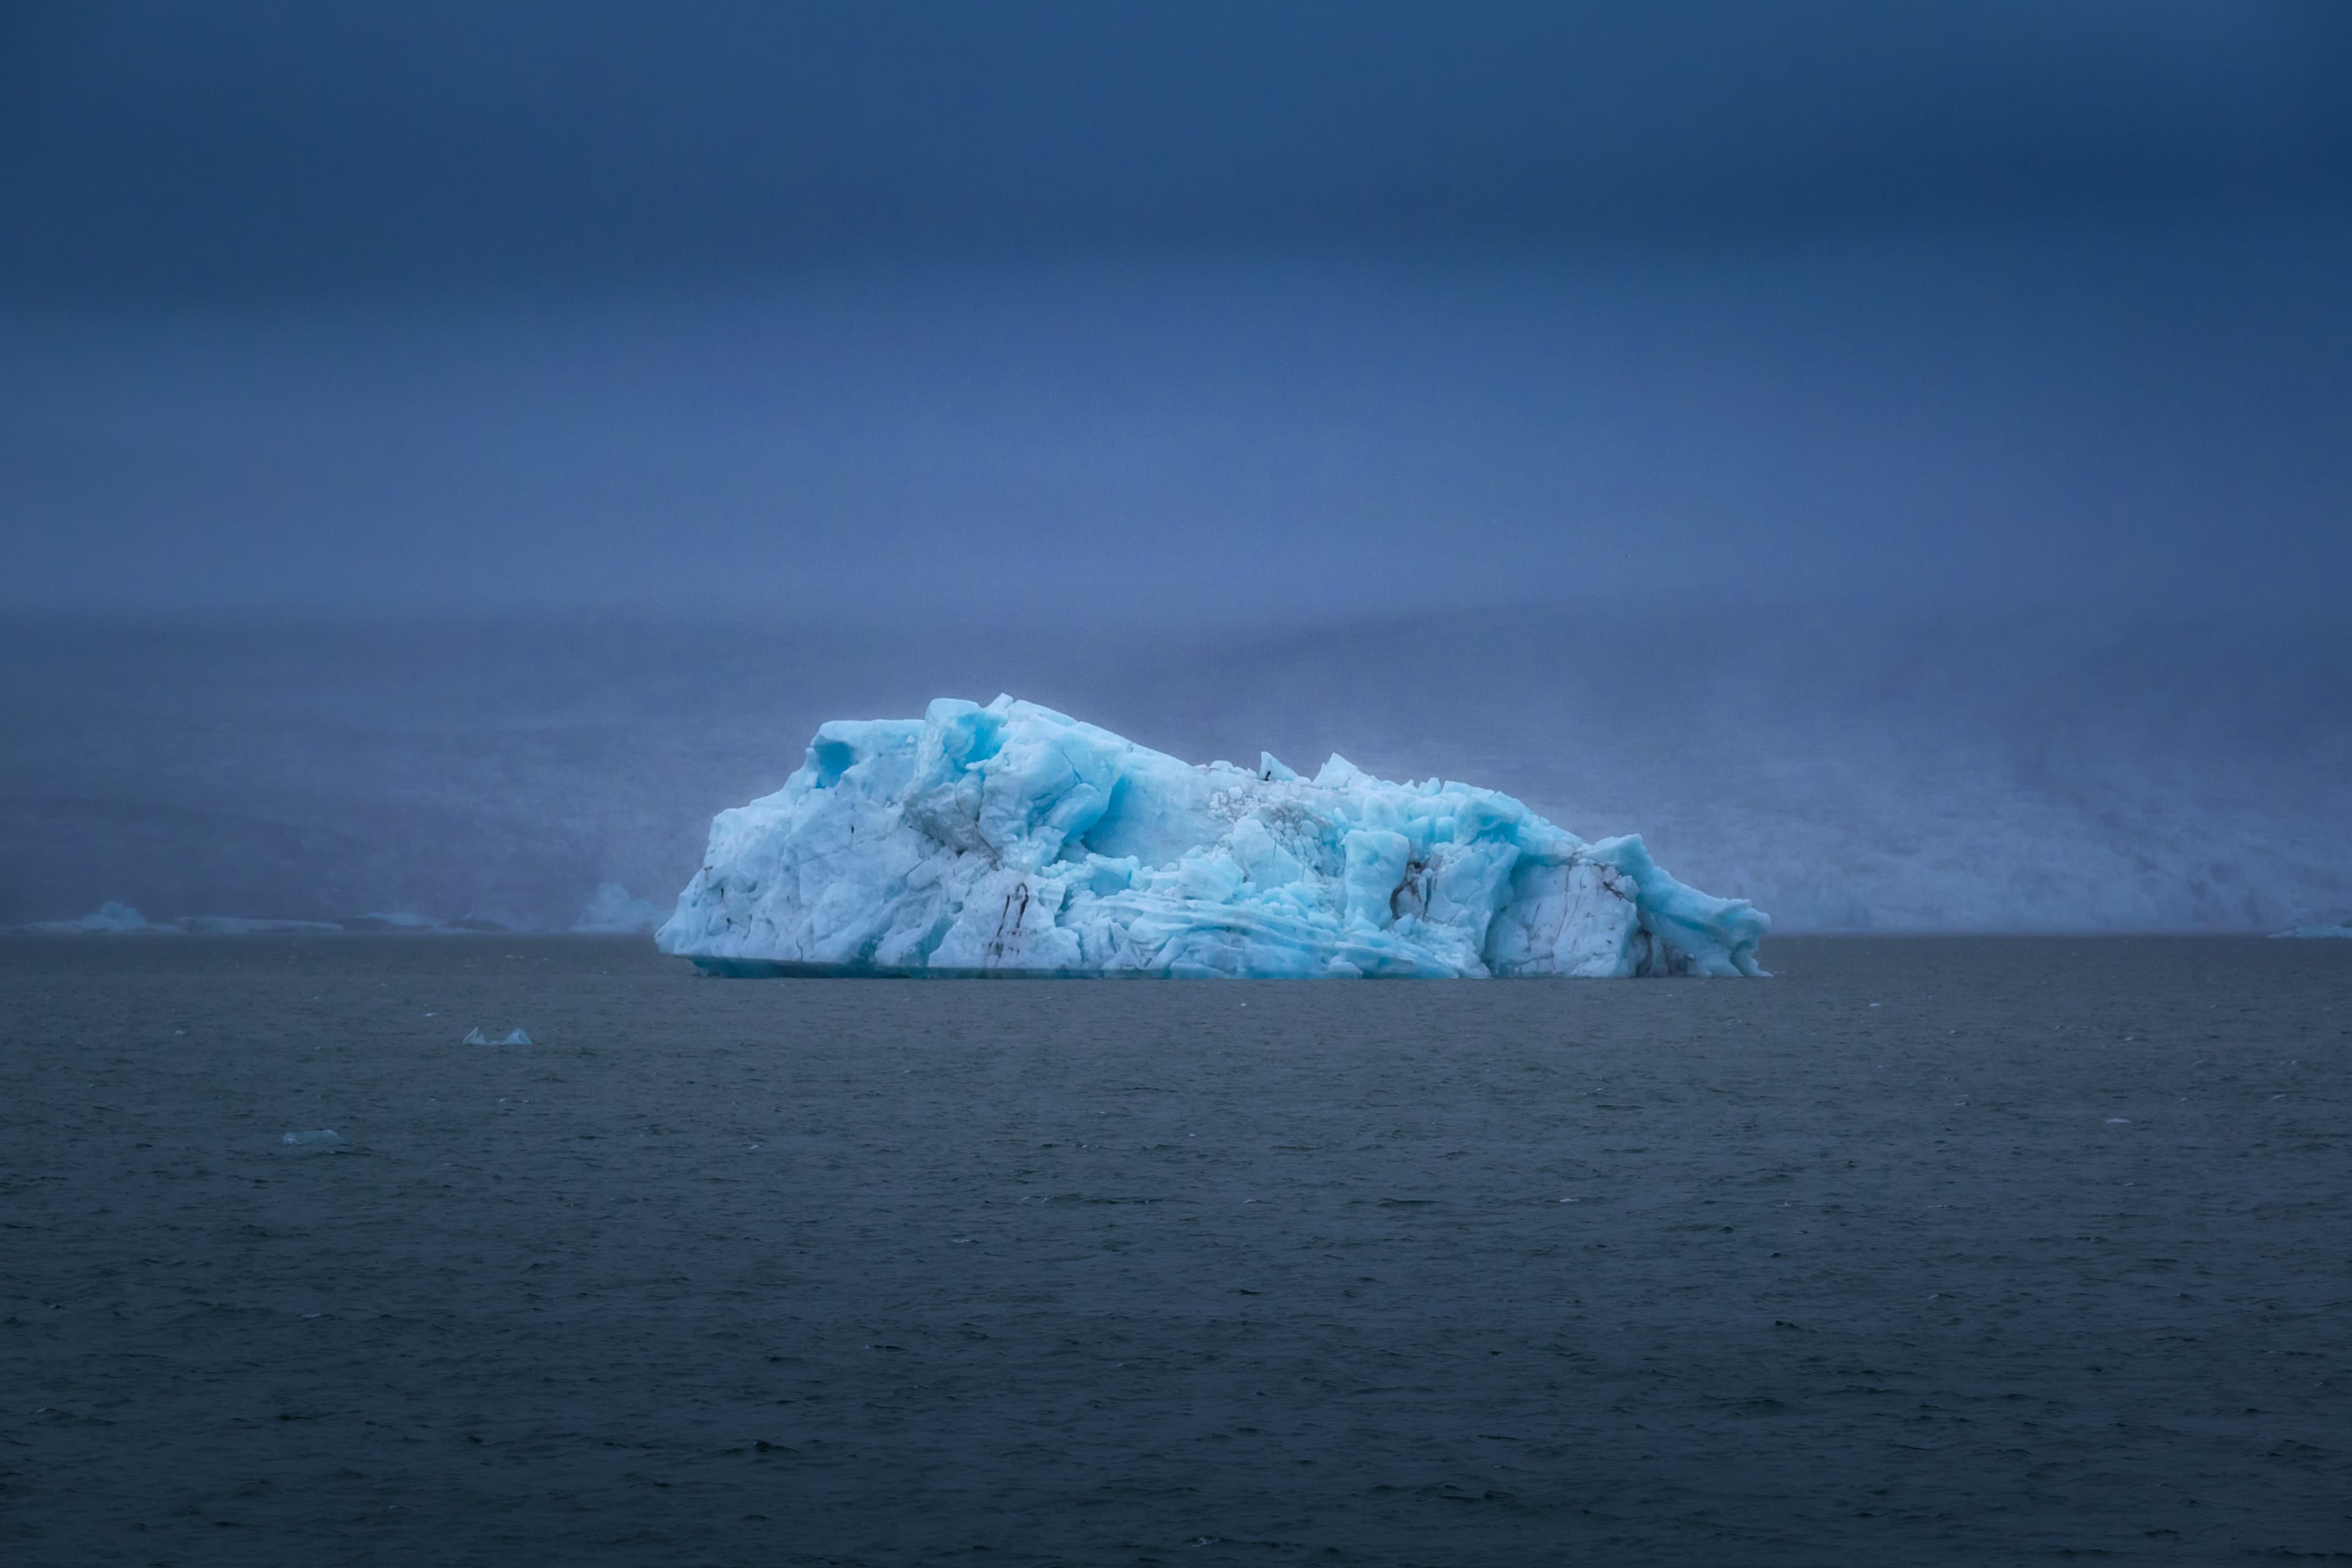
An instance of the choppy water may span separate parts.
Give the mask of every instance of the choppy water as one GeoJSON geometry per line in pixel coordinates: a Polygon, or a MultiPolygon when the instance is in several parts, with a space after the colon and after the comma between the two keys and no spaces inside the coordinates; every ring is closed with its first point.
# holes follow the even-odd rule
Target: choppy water
{"type": "Polygon", "coordinates": [[[631,942],[352,939],[0,943],[0,1554],[16,1563],[1332,1563],[1425,1564],[2012,1562],[2077,1552],[2147,1563],[2352,1551],[2351,944],[2113,939],[1776,941],[1774,983],[1156,984],[702,981],[631,942]],[[527,1029],[530,1047],[460,1046],[472,1026],[527,1029]]]}

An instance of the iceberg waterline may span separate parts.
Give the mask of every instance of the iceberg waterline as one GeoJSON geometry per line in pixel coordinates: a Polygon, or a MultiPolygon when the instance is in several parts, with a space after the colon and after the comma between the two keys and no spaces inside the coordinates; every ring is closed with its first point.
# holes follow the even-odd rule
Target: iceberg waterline
{"type": "Polygon", "coordinates": [[[845,972],[1265,977],[1763,974],[1755,952],[1769,920],[1748,902],[1699,893],[1659,869],[1636,835],[1587,843],[1500,793],[1446,781],[1398,784],[1371,777],[1335,753],[1310,780],[1262,753],[1258,768],[1190,764],[1048,709],[1004,696],[986,705],[942,698],[920,720],[838,721],[821,726],[802,765],[777,793],[715,816],[705,861],[656,934],[660,948],[718,973],[845,972]]]}

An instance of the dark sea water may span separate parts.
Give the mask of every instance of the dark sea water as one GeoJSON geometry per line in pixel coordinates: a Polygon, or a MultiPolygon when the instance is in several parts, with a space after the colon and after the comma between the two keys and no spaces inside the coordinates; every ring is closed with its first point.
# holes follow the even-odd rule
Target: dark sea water
{"type": "Polygon", "coordinates": [[[638,942],[579,939],[184,939],[0,943],[0,1558],[11,1563],[2197,1563],[2352,1552],[2352,942],[2141,939],[1776,940],[1773,982],[1202,983],[703,981],[638,942]],[[530,1047],[461,1046],[473,1026],[529,1031],[530,1047]]]}

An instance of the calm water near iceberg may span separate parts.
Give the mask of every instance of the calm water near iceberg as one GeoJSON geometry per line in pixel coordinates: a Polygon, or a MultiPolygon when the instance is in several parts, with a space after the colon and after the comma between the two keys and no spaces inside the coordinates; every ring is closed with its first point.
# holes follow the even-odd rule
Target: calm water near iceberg
{"type": "Polygon", "coordinates": [[[13,1563],[1343,1563],[1390,1564],[2014,1562],[2076,1552],[2156,1563],[2352,1551],[2352,943],[2212,939],[1790,939],[1766,944],[1773,982],[1169,983],[713,981],[633,940],[345,938],[9,941],[0,952],[0,1552],[13,1563]]]}

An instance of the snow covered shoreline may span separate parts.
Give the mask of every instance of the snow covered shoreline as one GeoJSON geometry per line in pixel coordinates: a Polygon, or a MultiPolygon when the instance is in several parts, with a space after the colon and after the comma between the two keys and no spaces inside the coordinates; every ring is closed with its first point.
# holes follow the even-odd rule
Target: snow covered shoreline
{"type": "Polygon", "coordinates": [[[1187,763],[1035,705],[1002,696],[988,706],[940,699],[921,720],[824,723],[782,790],[714,818],[708,854],[656,940],[711,973],[1292,977],[1553,975],[1763,974],[1755,952],[1770,922],[1745,900],[1718,899],[1682,885],[1654,863],[1637,835],[1587,843],[1499,793],[1443,780],[1402,784],[1370,777],[1336,754],[1309,780],[1265,754],[1256,769],[1187,763]]]}

